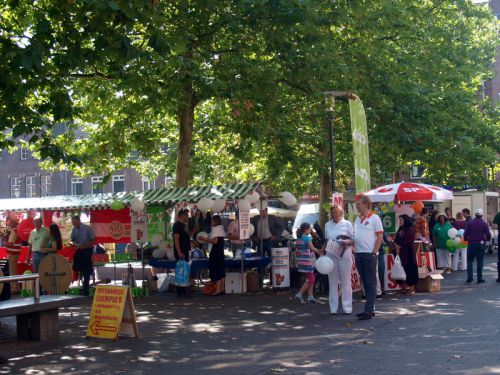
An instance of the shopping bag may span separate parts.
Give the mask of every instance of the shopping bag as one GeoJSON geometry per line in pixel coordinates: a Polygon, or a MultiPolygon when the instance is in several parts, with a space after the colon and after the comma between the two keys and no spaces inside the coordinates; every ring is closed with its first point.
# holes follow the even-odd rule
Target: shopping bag
{"type": "Polygon", "coordinates": [[[393,280],[398,280],[402,281],[406,280],[406,274],[403,267],[399,256],[396,256],[394,263],[394,265],[391,272],[391,276],[393,280]]]}
{"type": "Polygon", "coordinates": [[[190,267],[189,263],[183,260],[179,260],[176,265],[175,274],[175,283],[177,286],[184,287],[188,287],[190,284],[190,267]]]}

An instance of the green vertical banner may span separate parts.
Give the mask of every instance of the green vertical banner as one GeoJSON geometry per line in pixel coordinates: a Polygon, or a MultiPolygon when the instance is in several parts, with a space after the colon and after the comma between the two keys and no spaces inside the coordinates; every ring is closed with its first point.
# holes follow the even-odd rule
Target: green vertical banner
{"type": "Polygon", "coordinates": [[[157,238],[161,235],[161,239],[167,239],[167,223],[170,224],[169,216],[165,207],[161,206],[148,205],[146,209],[147,231],[148,229],[147,237],[148,241],[152,241],[153,237],[157,238]]]}
{"type": "Polygon", "coordinates": [[[369,147],[368,142],[367,126],[365,113],[363,105],[360,99],[355,94],[350,94],[349,99],[350,114],[354,156],[355,180],[355,188],[356,194],[360,194],[371,189],[370,176],[369,147]]]}

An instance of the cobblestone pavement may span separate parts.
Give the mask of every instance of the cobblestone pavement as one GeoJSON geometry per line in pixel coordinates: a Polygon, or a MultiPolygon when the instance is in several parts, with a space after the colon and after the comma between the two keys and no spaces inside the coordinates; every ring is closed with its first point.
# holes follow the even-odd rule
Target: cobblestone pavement
{"type": "MultiPolygon", "coordinates": [[[[297,305],[290,292],[274,292],[251,295],[227,295],[220,297],[209,297],[197,294],[186,300],[178,300],[172,293],[136,300],[140,334],[139,338],[122,338],[117,342],[85,338],[91,301],[86,306],[61,310],[61,339],[40,343],[15,342],[15,318],[0,319],[0,352],[9,357],[11,362],[0,368],[0,374],[199,374],[362,374],[427,374],[433,372],[441,374],[500,374],[500,284],[495,283],[496,255],[485,258],[485,284],[465,284],[465,273],[459,272],[447,277],[440,293],[409,296],[390,295],[377,302],[377,317],[369,321],[358,321],[352,316],[329,316],[326,297],[322,295],[318,305],[297,305]]],[[[355,303],[355,313],[362,310],[362,303],[355,303]]]]}

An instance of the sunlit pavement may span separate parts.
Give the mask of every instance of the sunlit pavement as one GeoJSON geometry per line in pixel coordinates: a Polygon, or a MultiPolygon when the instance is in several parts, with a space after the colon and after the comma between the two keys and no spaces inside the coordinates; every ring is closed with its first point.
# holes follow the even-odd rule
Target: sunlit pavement
{"type": "MultiPolygon", "coordinates": [[[[435,294],[420,293],[414,296],[385,296],[382,301],[377,301],[377,317],[369,321],[357,321],[354,316],[329,316],[325,295],[319,305],[299,305],[291,298],[292,293],[273,293],[239,296],[208,297],[198,293],[186,300],[178,300],[172,293],[136,300],[141,338],[122,338],[117,342],[85,338],[90,306],[63,310],[61,314],[61,336],[59,340],[41,343],[15,342],[15,319],[1,319],[0,352],[10,357],[10,363],[0,368],[0,373],[11,374],[236,374],[429,374],[500,374],[500,284],[495,283],[496,273],[496,254],[485,259],[485,272],[486,284],[465,284],[465,272],[458,272],[444,279],[442,292],[435,294]]],[[[355,313],[362,309],[362,303],[355,303],[355,313]]]]}

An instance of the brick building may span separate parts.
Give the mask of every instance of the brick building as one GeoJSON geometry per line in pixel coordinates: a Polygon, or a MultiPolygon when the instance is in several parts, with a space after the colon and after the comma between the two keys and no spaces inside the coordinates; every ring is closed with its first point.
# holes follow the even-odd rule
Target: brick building
{"type": "Polygon", "coordinates": [[[38,160],[34,158],[26,148],[20,148],[12,154],[0,150],[0,199],[9,198],[39,197],[53,195],[78,195],[96,193],[105,193],[127,191],[138,191],[172,185],[172,180],[168,178],[160,178],[151,181],[143,177],[136,171],[130,168],[124,169],[114,172],[107,184],[102,184],[103,176],[97,175],[85,178],[80,178],[65,170],[52,173],[40,169],[38,160]]]}

